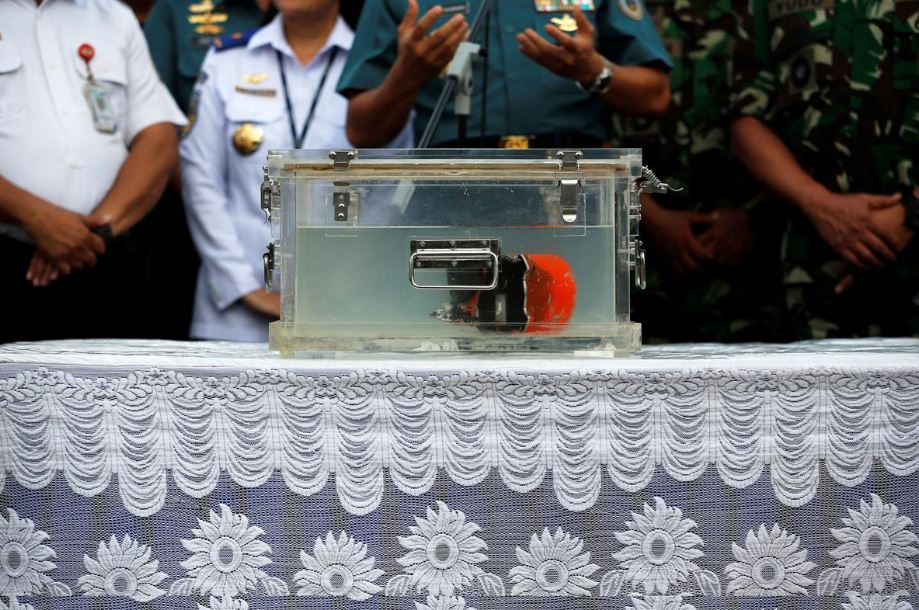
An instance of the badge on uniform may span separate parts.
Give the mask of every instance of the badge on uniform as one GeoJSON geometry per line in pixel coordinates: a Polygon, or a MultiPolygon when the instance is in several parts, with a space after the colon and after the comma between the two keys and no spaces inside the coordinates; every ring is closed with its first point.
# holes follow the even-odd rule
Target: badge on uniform
{"type": "Polygon", "coordinates": [[[644,8],[641,0],[617,0],[617,2],[621,12],[626,16],[634,20],[642,20],[644,13],[644,8]]]}
{"type": "Polygon", "coordinates": [[[255,152],[262,144],[264,137],[263,129],[255,126],[250,123],[244,123],[234,131],[232,139],[234,147],[241,155],[248,156],[255,152]]]}
{"type": "Polygon", "coordinates": [[[594,0],[533,0],[536,11],[540,13],[561,12],[567,12],[572,11],[575,7],[579,7],[586,12],[596,11],[594,0]]]}
{"type": "Polygon", "coordinates": [[[572,33],[577,31],[578,27],[577,21],[569,14],[565,14],[562,18],[555,17],[549,20],[560,30],[567,33],[572,33]]]}
{"type": "Polygon", "coordinates": [[[78,49],[78,55],[86,63],[86,82],[84,86],[84,94],[93,117],[93,124],[97,131],[104,133],[114,133],[117,128],[113,110],[110,103],[109,93],[107,89],[96,81],[93,75],[90,64],[96,52],[91,44],[83,43],[78,49]]]}

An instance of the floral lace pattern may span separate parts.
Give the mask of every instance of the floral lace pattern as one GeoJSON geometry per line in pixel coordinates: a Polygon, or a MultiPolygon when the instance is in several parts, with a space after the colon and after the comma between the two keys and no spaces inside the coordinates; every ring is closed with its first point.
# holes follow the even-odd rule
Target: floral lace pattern
{"type": "MultiPolygon", "coordinates": [[[[415,597],[416,610],[474,610],[462,595],[470,593],[496,599],[508,595],[538,599],[548,597],[625,597],[631,610],[695,610],[694,596],[722,597],[721,575],[706,569],[702,538],[691,532],[698,526],[678,508],[657,497],[626,523],[628,529],[614,536],[625,548],[615,551],[585,541],[562,528],[544,528],[516,546],[517,564],[502,574],[488,554],[487,538],[494,536],[442,501],[427,508],[399,543],[409,554],[394,558],[403,572],[386,575],[363,543],[345,531],[315,539],[311,552],[300,551],[302,570],[280,577],[267,574],[272,550],[261,538],[266,532],[224,504],[190,530],[195,538],[180,541],[192,555],[180,564],[187,572],[171,580],[168,596],[209,600],[205,610],[249,610],[252,595],[290,596],[291,586],[299,597],[338,597],[363,602],[378,596],[415,597]],[[591,558],[609,553],[617,565],[597,580],[599,567],[591,558]]],[[[914,555],[912,521],[875,493],[839,519],[847,527],[832,532],[848,552],[850,529],[860,531],[861,555],[833,551],[839,566],[820,569],[809,558],[799,536],[777,523],[759,526],[731,545],[735,561],[724,566],[725,597],[839,597],[841,610],[913,610],[905,586],[919,590],[919,570],[902,557],[914,555]],[[899,540],[897,550],[873,527],[899,540]],[[861,584],[861,590],[845,590],[845,585],[861,584]]],[[[20,598],[41,594],[96,597],[127,597],[136,601],[149,601],[168,594],[157,586],[171,576],[159,571],[154,549],[126,536],[99,542],[96,558],[84,555],[85,572],[74,589],[47,576],[55,568],[48,535],[10,508],[0,525],[0,609],[29,608],[20,598]]]]}
{"type": "Polygon", "coordinates": [[[459,485],[476,486],[496,471],[509,491],[529,493],[550,476],[559,503],[567,510],[584,511],[595,505],[605,476],[622,491],[644,490],[659,471],[679,481],[693,481],[713,467],[727,486],[744,489],[767,474],[777,499],[791,508],[806,505],[818,492],[822,470],[842,486],[864,483],[876,462],[894,476],[907,476],[919,469],[919,426],[919,373],[821,370],[780,372],[756,370],[648,372],[604,371],[554,374],[501,371],[417,376],[393,371],[364,370],[331,376],[308,376],[285,370],[248,371],[221,377],[200,377],[156,369],[112,377],[86,378],[41,368],[0,379],[0,490],[8,474],[27,489],[43,488],[61,472],[74,492],[90,498],[116,483],[126,509],[141,517],[158,513],[171,486],[196,499],[211,494],[223,473],[246,489],[265,484],[277,470],[293,493],[312,496],[333,481],[342,506],[353,515],[365,515],[379,507],[387,480],[404,493],[415,495],[429,491],[441,472],[459,485]]]}

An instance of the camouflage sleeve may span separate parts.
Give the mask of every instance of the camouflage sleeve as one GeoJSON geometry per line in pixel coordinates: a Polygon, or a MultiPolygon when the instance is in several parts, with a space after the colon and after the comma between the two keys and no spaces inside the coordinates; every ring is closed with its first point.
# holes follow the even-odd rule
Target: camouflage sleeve
{"type": "Polygon", "coordinates": [[[775,66],[770,54],[767,28],[767,0],[746,0],[734,3],[737,23],[737,34],[731,60],[732,68],[731,72],[729,113],[733,116],[752,116],[767,120],[773,102],[776,81],[775,66]]]}

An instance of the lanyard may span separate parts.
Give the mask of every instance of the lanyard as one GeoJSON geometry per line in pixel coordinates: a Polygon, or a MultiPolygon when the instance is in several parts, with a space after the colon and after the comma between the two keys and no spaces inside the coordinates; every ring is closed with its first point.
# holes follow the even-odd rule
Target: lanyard
{"type": "Polygon", "coordinates": [[[293,112],[284,65],[283,57],[280,51],[276,51],[277,59],[283,87],[291,134],[296,150],[301,148],[313,119],[314,113],[328,76],[337,54],[338,48],[332,47],[319,83],[311,103],[310,108],[299,136],[296,131],[293,112]]]}

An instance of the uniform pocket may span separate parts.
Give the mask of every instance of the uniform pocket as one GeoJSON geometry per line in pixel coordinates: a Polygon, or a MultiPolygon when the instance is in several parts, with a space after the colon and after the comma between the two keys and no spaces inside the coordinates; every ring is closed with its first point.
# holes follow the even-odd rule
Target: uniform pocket
{"type": "Polygon", "coordinates": [[[14,118],[23,113],[26,107],[26,96],[27,90],[23,68],[23,63],[18,51],[10,39],[2,38],[0,42],[0,121],[14,118]]]}
{"type": "MultiPolygon", "coordinates": [[[[119,129],[125,124],[127,107],[127,86],[128,82],[127,67],[125,60],[125,54],[117,48],[100,44],[95,46],[95,55],[90,64],[90,68],[93,78],[106,89],[115,122],[119,129]]],[[[81,81],[85,83],[88,76],[87,67],[83,60],[74,54],[74,67],[80,77],[81,81]]]]}

